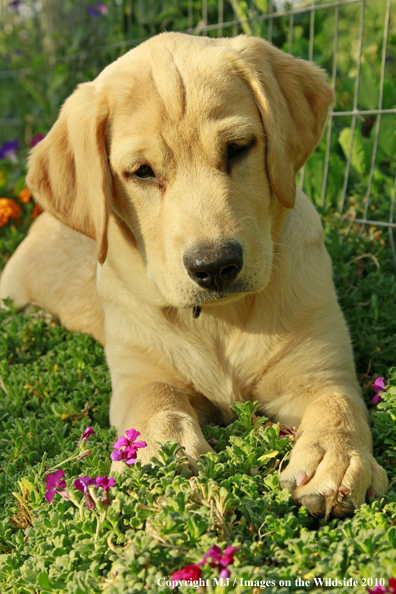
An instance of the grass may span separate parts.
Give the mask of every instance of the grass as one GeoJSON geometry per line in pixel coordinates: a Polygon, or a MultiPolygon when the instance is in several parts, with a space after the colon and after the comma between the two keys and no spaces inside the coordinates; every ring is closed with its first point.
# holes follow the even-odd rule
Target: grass
{"type": "MultiPolygon", "coordinates": [[[[199,561],[212,545],[237,547],[229,586],[210,582],[207,592],[259,593],[266,584],[269,592],[365,592],[367,587],[396,576],[396,496],[394,485],[396,458],[396,370],[392,370],[396,343],[396,274],[389,247],[382,233],[372,227],[361,236],[338,217],[323,213],[326,244],[333,259],[335,280],[354,343],[357,370],[371,413],[376,457],[386,467],[391,485],[387,496],[363,505],[351,519],[325,521],[312,518],[304,507],[297,508],[287,491],[280,490],[277,480],[278,466],[293,446],[288,436],[279,436],[279,427],[256,417],[251,403],[236,405],[237,420],[226,428],[208,426],[204,431],[217,453],[203,456],[198,477],[191,476],[184,459],[176,456],[178,444],[166,443],[152,466],[142,466],[139,462],[127,473],[116,478],[116,484],[111,490],[112,504],[101,517],[83,506],[83,495],[72,486],[78,476],[108,476],[115,433],[108,425],[108,409],[111,387],[102,347],[87,335],[67,333],[49,314],[31,307],[24,312],[0,310],[0,518],[0,591],[16,594],[105,592],[111,594],[172,591],[166,584],[174,571],[199,561]],[[82,509],[56,495],[50,506],[44,497],[46,468],[52,468],[73,454],[83,430],[89,425],[97,432],[90,438],[91,456],[63,464],[67,486],[82,509]],[[379,406],[371,405],[373,379],[382,374],[390,387],[379,406]],[[322,585],[313,579],[331,579],[322,585]]],[[[0,269],[26,233],[33,205],[27,204],[20,222],[2,227],[0,239],[0,269]]],[[[202,579],[218,578],[218,570],[206,564],[202,569],[202,579]]],[[[191,585],[182,591],[196,591],[191,585]]]]}

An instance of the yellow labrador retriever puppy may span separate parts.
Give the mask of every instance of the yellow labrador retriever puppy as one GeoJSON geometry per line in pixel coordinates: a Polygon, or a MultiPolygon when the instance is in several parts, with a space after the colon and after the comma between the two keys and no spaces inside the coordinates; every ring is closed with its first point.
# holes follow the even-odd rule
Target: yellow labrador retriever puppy
{"type": "Polygon", "coordinates": [[[13,298],[18,308],[34,301],[56,314],[67,328],[90,333],[104,344],[113,387],[109,419],[120,435],[133,426],[149,445],[138,454],[147,462],[160,442],[177,439],[193,465],[200,455],[210,450],[200,426],[209,419],[232,420],[231,403],[258,399],[262,411],[273,420],[300,428],[290,462],[279,481],[316,516],[349,516],[369,495],[381,495],[387,491],[387,476],[372,456],[372,439],[354,367],[350,340],[333,285],[331,263],[324,245],[320,219],[310,201],[296,186],[294,177],[319,140],[333,97],[324,73],[312,64],[289,56],[259,38],[212,39],[167,32],[149,40],[108,66],[93,82],[81,84],[63,106],[59,118],[45,139],[34,148],[29,159],[28,186],[47,213],[41,215],[4,270],[0,296],[13,298]]]}

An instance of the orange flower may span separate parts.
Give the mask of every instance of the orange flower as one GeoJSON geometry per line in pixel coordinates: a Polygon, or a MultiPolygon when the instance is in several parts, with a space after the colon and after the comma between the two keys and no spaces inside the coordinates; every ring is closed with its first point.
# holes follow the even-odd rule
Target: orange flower
{"type": "Polygon", "coordinates": [[[24,188],[24,189],[20,191],[19,196],[19,200],[20,198],[21,202],[26,204],[27,203],[31,200],[32,196],[28,188],[24,188]]]}
{"type": "Polygon", "coordinates": [[[36,218],[43,212],[43,210],[40,205],[36,204],[33,209],[31,216],[31,218],[35,219],[36,218]]]}
{"type": "Polygon", "coordinates": [[[22,211],[21,208],[14,200],[6,198],[0,198],[0,228],[7,224],[9,219],[17,219],[20,215],[22,211]]]}

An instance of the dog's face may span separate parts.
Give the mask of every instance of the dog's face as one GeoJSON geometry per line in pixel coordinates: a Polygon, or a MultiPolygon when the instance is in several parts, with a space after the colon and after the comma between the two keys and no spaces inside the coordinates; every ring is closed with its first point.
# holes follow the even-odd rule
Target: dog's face
{"type": "Polygon", "coordinates": [[[289,208],[294,207],[295,175],[318,141],[333,95],[319,68],[290,57],[261,40],[242,37],[231,40],[212,40],[177,34],[164,34],[146,42],[105,69],[95,82],[82,85],[64,105],[59,119],[44,141],[37,146],[31,157],[28,183],[36,199],[52,214],[70,226],[98,240],[98,261],[104,262],[107,250],[107,220],[112,213],[124,221],[132,234],[145,266],[147,276],[162,296],[164,306],[187,307],[214,301],[222,302],[264,288],[270,277],[274,240],[289,208]]]}
{"type": "Polygon", "coordinates": [[[164,297],[164,305],[184,307],[261,289],[269,277],[272,256],[271,229],[272,218],[270,189],[265,169],[265,149],[264,132],[259,110],[247,85],[221,60],[209,66],[191,58],[187,68],[177,67],[169,57],[166,72],[168,84],[161,86],[156,81],[161,75],[162,64],[151,67],[138,93],[111,96],[113,114],[109,155],[111,169],[116,186],[112,207],[131,229],[145,264],[147,276],[164,297]],[[194,85],[194,78],[206,84],[194,85]]]}

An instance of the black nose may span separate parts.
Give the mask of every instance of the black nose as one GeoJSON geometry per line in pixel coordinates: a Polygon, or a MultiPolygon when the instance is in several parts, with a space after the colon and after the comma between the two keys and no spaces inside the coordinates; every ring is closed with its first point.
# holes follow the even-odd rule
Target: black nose
{"type": "Polygon", "coordinates": [[[203,245],[195,247],[184,256],[183,261],[189,275],[199,286],[211,290],[216,290],[221,293],[227,285],[234,281],[241,270],[243,265],[243,254],[241,245],[237,241],[218,245],[203,245]]]}

